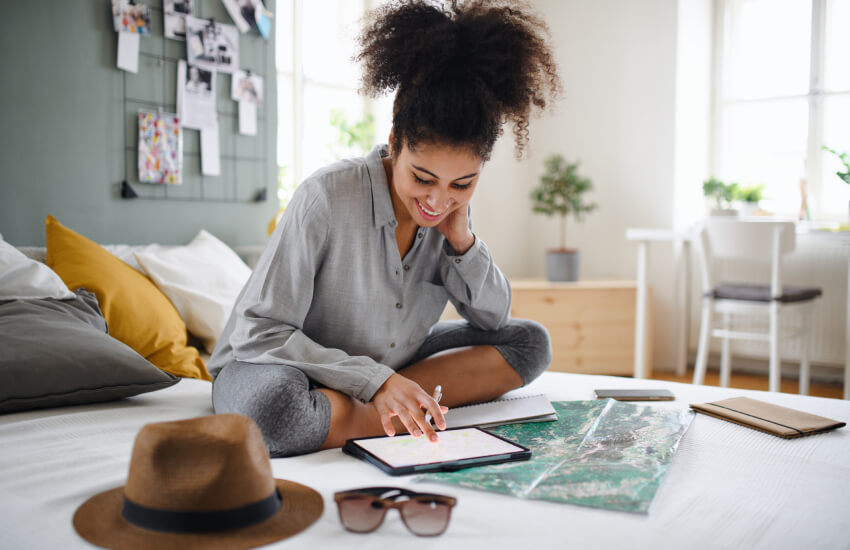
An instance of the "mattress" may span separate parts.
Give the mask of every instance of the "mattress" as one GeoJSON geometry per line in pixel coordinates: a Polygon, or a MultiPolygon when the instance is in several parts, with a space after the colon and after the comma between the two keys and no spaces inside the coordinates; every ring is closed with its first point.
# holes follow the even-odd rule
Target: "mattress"
{"type": "MultiPolygon", "coordinates": [[[[284,548],[441,548],[485,549],[606,548],[710,549],[744,548],[774,550],[786,548],[825,549],[850,548],[850,428],[793,440],[785,440],[703,415],[697,415],[681,442],[648,514],[632,514],[543,501],[529,500],[435,483],[418,482],[408,477],[392,478],[370,465],[334,449],[298,457],[272,460],[273,475],[313,487],[324,497],[325,507],[322,517],[308,530],[272,546],[284,548]],[[339,523],[333,497],[335,491],[373,485],[394,485],[455,496],[459,500],[446,533],[436,538],[415,537],[406,530],[397,513],[391,512],[379,530],[366,536],[346,532],[339,523]]],[[[211,414],[210,383],[186,379],[167,389],[109,403],[24,412],[0,416],[0,548],[92,548],[74,532],[71,521],[75,509],[93,494],[124,484],[135,435],[143,424],[211,414]]],[[[677,400],[651,405],[678,410],[692,403],[747,396],[850,422],[850,401],[622,378],[561,373],[547,373],[517,394],[545,393],[551,401],[592,400],[594,388],[670,388],[677,400]]]]}

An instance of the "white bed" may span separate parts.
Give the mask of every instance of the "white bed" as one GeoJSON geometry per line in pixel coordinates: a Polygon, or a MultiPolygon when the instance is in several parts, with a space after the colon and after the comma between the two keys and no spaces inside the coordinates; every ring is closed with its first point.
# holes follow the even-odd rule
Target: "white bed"
{"type": "MultiPolygon", "coordinates": [[[[276,544],[287,548],[451,548],[476,549],[610,548],[825,549],[850,548],[850,428],[794,440],[785,440],[702,415],[697,415],[679,448],[647,516],[540,501],[529,501],[447,485],[415,483],[409,478],[392,478],[370,465],[333,450],[293,458],[272,460],[274,475],[314,487],[325,499],[325,511],[317,523],[301,534],[276,544]],[[418,538],[407,532],[396,513],[390,513],[378,531],[367,535],[349,534],[340,526],[333,498],[334,491],[372,485],[399,485],[457,496],[458,502],[446,534],[435,538],[418,538]]],[[[135,434],[146,423],[211,414],[210,383],[187,379],[167,389],[110,403],[0,415],[0,548],[92,548],[73,531],[71,519],[76,507],[91,495],[124,483],[135,434]]],[[[610,377],[547,373],[521,393],[545,393],[552,401],[592,399],[594,387],[669,387],[676,395],[676,401],[653,406],[681,409],[691,403],[745,395],[844,421],[850,421],[850,401],[610,377]]]]}

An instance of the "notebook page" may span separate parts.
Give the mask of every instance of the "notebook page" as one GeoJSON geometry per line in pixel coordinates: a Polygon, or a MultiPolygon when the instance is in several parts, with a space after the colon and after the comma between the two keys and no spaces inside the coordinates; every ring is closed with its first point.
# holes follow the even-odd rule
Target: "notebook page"
{"type": "Polygon", "coordinates": [[[456,428],[474,426],[494,425],[525,421],[532,419],[547,420],[556,420],[555,410],[545,395],[540,394],[492,401],[474,405],[452,408],[445,415],[448,428],[456,428]]]}

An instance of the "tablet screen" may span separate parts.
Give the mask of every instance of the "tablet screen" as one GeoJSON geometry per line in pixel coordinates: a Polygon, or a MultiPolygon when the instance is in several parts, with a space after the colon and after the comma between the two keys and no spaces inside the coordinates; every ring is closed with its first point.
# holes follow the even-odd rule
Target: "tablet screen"
{"type": "Polygon", "coordinates": [[[416,465],[454,461],[472,458],[521,452],[525,449],[479,429],[475,428],[455,429],[457,430],[438,431],[439,440],[434,444],[424,437],[416,438],[409,435],[402,435],[391,437],[372,438],[357,440],[352,442],[394,468],[416,465]]]}

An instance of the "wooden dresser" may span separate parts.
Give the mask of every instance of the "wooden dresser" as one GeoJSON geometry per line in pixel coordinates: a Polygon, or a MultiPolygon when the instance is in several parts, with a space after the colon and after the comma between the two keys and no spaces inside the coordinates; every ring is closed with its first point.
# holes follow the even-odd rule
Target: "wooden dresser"
{"type": "MultiPolygon", "coordinates": [[[[549,371],[632,376],[634,371],[635,334],[636,283],[632,281],[583,281],[572,283],[553,283],[537,280],[511,280],[513,294],[511,316],[539,321],[548,329],[552,340],[553,358],[549,371]]],[[[646,365],[651,366],[651,325],[648,329],[646,365]]],[[[460,318],[450,304],[443,315],[443,320],[460,318]]]]}

